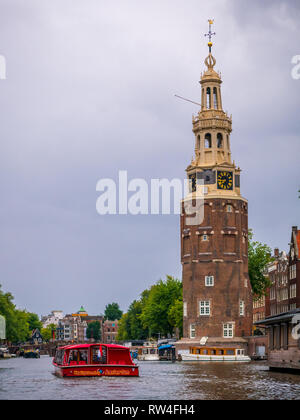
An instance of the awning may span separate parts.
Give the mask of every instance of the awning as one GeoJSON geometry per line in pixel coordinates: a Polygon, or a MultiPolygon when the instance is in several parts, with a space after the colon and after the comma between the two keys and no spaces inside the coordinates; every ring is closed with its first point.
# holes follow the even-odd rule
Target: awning
{"type": "Polygon", "coordinates": [[[158,350],[161,350],[173,348],[175,346],[169,345],[164,345],[159,347],[158,346],[158,350]]]}

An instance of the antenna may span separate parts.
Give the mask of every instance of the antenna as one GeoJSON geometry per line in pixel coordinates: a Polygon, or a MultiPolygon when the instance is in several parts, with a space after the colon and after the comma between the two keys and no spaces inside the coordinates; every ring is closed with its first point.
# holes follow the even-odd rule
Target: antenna
{"type": "Polygon", "coordinates": [[[201,104],[191,100],[185,98],[175,94],[174,96],[181,99],[186,101],[189,102],[190,102],[197,105],[201,106],[201,104]]]}

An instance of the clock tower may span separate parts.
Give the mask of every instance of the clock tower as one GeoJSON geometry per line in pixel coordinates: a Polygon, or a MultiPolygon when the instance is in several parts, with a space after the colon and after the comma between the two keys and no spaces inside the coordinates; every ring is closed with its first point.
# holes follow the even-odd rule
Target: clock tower
{"type": "Polygon", "coordinates": [[[221,89],[221,74],[215,71],[216,61],[212,54],[211,27],[213,21],[209,21],[209,55],[205,60],[206,70],[201,76],[201,108],[197,116],[193,118],[193,130],[195,142],[195,156],[186,170],[189,181],[189,191],[182,203],[181,228],[181,253],[183,288],[184,314],[183,340],[188,344],[194,343],[199,345],[199,340],[204,344],[217,346],[236,345],[246,348],[248,343],[243,337],[251,336],[252,324],[252,295],[248,272],[248,201],[241,196],[241,170],[231,158],[230,138],[232,130],[232,118],[223,111],[221,89]],[[201,216],[193,221],[186,209],[189,203],[200,210],[201,216]]]}

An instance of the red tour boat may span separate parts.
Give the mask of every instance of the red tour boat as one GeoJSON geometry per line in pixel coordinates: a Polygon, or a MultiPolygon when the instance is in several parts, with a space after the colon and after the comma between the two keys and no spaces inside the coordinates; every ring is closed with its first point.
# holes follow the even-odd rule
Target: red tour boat
{"type": "Polygon", "coordinates": [[[80,345],[70,345],[58,348],[53,359],[53,364],[55,368],[55,374],[62,377],[85,377],[118,376],[139,376],[139,367],[132,361],[129,348],[117,345],[99,344],[82,344],[80,345]]]}

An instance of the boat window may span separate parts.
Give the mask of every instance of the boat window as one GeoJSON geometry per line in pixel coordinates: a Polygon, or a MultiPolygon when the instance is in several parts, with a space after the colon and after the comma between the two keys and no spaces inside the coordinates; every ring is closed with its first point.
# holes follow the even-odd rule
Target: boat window
{"type": "Polygon", "coordinates": [[[220,355],[224,355],[224,350],[221,349],[220,351],[219,349],[217,354],[220,355]]]}
{"type": "Polygon", "coordinates": [[[235,354],[234,350],[227,350],[226,353],[228,355],[235,355],[235,354]]]}
{"type": "Polygon", "coordinates": [[[98,347],[93,347],[92,350],[92,363],[98,364],[96,363],[101,363],[101,355],[100,348],[98,347]]]}
{"type": "Polygon", "coordinates": [[[88,355],[87,350],[80,350],[79,353],[79,361],[87,363],[87,357],[88,355]]]}
{"type": "Polygon", "coordinates": [[[148,349],[144,349],[143,352],[143,354],[148,354],[148,349]]]}
{"type": "Polygon", "coordinates": [[[156,354],[156,349],[150,349],[150,354],[156,354]]]}
{"type": "Polygon", "coordinates": [[[202,352],[203,355],[208,355],[208,350],[206,349],[205,348],[202,352]]]}
{"type": "Polygon", "coordinates": [[[212,349],[211,351],[211,355],[216,355],[216,350],[212,349]]]}

